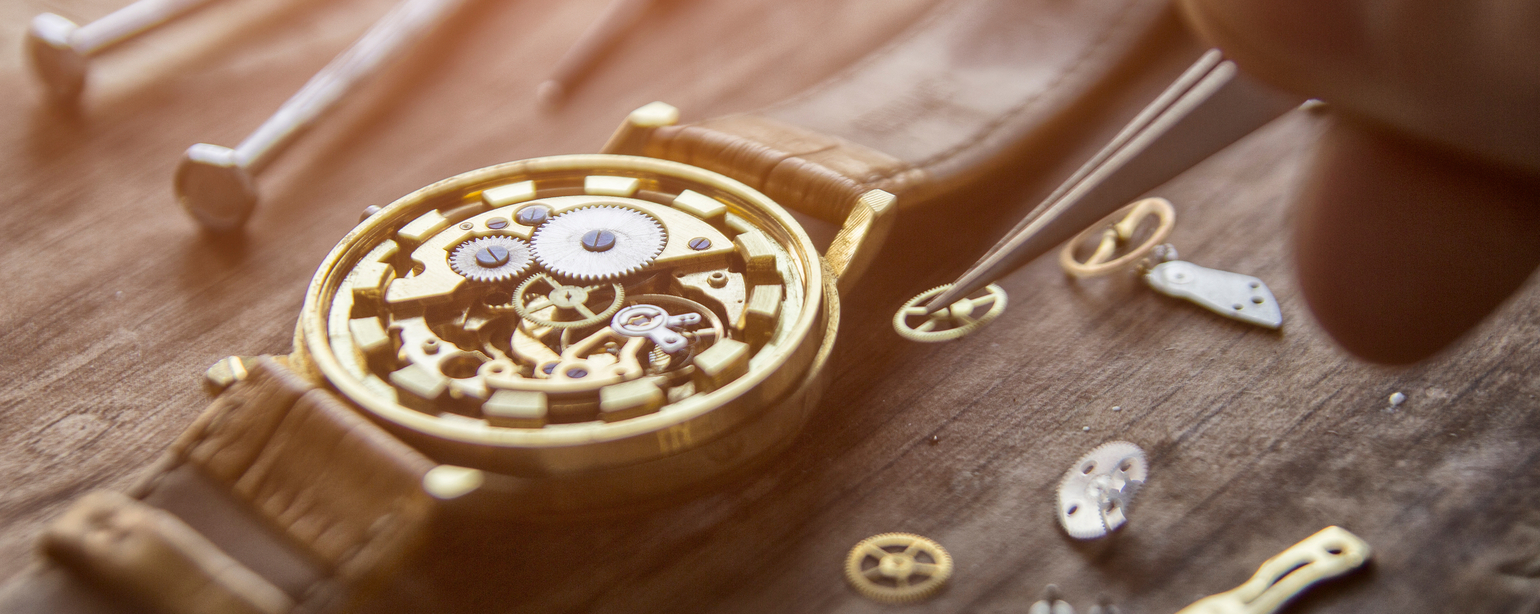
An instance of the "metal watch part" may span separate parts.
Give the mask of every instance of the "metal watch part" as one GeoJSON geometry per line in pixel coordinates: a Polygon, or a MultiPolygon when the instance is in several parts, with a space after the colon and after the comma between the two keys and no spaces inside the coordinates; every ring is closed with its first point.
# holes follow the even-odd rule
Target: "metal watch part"
{"type": "Polygon", "coordinates": [[[671,315],[661,307],[648,304],[636,304],[621,310],[613,316],[611,328],[620,334],[630,337],[644,337],[650,339],[656,347],[667,353],[677,353],[687,348],[688,344],[684,336],[677,331],[701,324],[702,315],[694,313],[671,315]]]}
{"type": "Polygon", "coordinates": [[[1143,275],[1150,287],[1165,295],[1187,300],[1223,316],[1270,329],[1279,329],[1282,323],[1282,313],[1277,301],[1263,280],[1252,276],[1208,268],[1184,261],[1169,261],[1156,265],[1143,275]]]}
{"type": "Polygon", "coordinates": [[[1127,512],[1137,491],[1147,479],[1148,467],[1144,452],[1135,444],[1123,441],[1114,441],[1099,446],[1082,457],[1067,471],[1058,488],[1057,511],[1060,524],[1071,537],[1082,540],[1099,538],[1122,526],[1127,520],[1127,512]]]}
{"type": "Polygon", "coordinates": [[[1371,555],[1371,547],[1359,537],[1340,527],[1329,526],[1264,562],[1253,576],[1237,588],[1201,599],[1182,609],[1176,614],[1272,614],[1305,590],[1322,581],[1343,575],[1362,566],[1371,555]]]}
{"type": "Polygon", "coordinates": [[[956,339],[968,335],[991,322],[1006,310],[1007,296],[1002,287],[992,283],[975,296],[965,297],[955,302],[947,309],[928,315],[923,305],[952,286],[948,285],[938,286],[911,299],[902,306],[894,316],[893,325],[896,332],[901,336],[912,341],[923,342],[936,342],[956,339]]]}
{"type": "Polygon", "coordinates": [[[597,284],[584,286],[564,284],[547,274],[534,274],[523,281],[515,288],[511,304],[516,312],[527,324],[555,328],[582,328],[601,322],[619,310],[625,299],[624,285],[618,284],[597,284]]]}
{"type": "Polygon", "coordinates": [[[941,590],[951,576],[953,565],[952,557],[937,542],[921,536],[907,533],[887,533],[870,537],[858,543],[847,555],[845,571],[847,581],[862,595],[873,600],[886,603],[910,603],[927,599],[941,590]]]}
{"type": "Polygon", "coordinates": [[[490,167],[441,181],[391,203],[361,222],[329,255],[311,284],[301,318],[302,365],[319,373],[343,395],[440,463],[484,471],[486,483],[467,498],[509,493],[498,510],[537,514],[616,507],[688,487],[778,449],[795,433],[811,406],[834,335],[838,300],[819,253],[791,216],[764,195],[716,173],[670,161],[619,155],[578,155],[531,159],[490,167]]]}
{"type": "Polygon", "coordinates": [[[493,235],[470,240],[461,244],[451,252],[449,262],[452,269],[469,280],[486,283],[511,280],[526,270],[531,262],[528,244],[519,238],[493,235]]]}
{"type": "Polygon", "coordinates": [[[1209,268],[1178,260],[1175,247],[1163,242],[1169,235],[1174,225],[1174,209],[1169,201],[1159,198],[1147,198],[1130,204],[1092,226],[1064,245],[1060,253],[1060,266],[1070,276],[1078,278],[1101,276],[1120,270],[1135,269],[1149,286],[1162,294],[1186,300],[1226,317],[1272,329],[1281,328],[1283,313],[1266,283],[1256,277],[1209,268]],[[1152,217],[1158,222],[1138,246],[1129,248],[1128,244],[1139,235],[1145,220],[1152,217]],[[1076,250],[1099,236],[1096,246],[1083,262],[1076,257],[1076,250]]]}
{"type": "Polygon", "coordinates": [[[640,271],[656,257],[666,243],[666,231],[656,218],[632,208],[604,204],[573,209],[550,218],[535,231],[532,242],[535,257],[544,269],[561,276],[584,281],[611,280],[640,271]]]}

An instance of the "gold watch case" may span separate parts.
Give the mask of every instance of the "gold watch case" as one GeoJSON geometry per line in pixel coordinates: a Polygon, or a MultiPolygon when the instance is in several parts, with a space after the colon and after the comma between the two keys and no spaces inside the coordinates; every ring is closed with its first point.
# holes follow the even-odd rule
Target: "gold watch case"
{"type": "Polygon", "coordinates": [[[477,495],[507,513],[538,513],[625,506],[710,481],[776,451],[793,436],[815,403],[839,318],[835,274],[788,212],[759,192],[726,176],[685,164],[636,156],[596,154],[545,157],[495,165],[449,178],[402,197],[361,222],[327,255],[307,290],[291,364],[326,382],[405,440],[441,462],[487,473],[477,495]]]}

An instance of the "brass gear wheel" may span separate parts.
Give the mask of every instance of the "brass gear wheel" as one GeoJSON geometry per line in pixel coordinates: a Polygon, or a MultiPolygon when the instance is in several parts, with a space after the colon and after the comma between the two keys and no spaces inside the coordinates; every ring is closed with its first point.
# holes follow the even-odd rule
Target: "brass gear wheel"
{"type": "Polygon", "coordinates": [[[600,284],[584,286],[563,284],[548,275],[541,273],[532,276],[522,282],[514,291],[512,302],[515,311],[521,318],[535,325],[556,328],[581,328],[605,321],[620,309],[625,300],[624,287],[620,284],[600,284]],[[547,317],[536,314],[551,308],[557,313],[567,312],[578,315],[576,319],[566,320],[547,317]],[[602,296],[605,291],[614,297],[597,309],[587,304],[602,296]],[[552,288],[541,297],[536,284],[552,288]],[[527,296],[532,290],[537,293],[532,299],[527,296]]]}
{"type": "Polygon", "coordinates": [[[870,537],[858,543],[847,556],[845,569],[847,581],[866,598],[885,603],[910,603],[926,599],[940,591],[951,576],[953,565],[951,557],[937,542],[921,536],[907,533],[886,533],[870,537]]]}
{"type": "Polygon", "coordinates": [[[951,287],[949,283],[927,291],[906,302],[894,316],[893,323],[896,332],[904,338],[919,342],[937,342],[961,338],[990,323],[1003,312],[1007,304],[1006,292],[999,286],[994,284],[987,285],[982,295],[961,299],[945,309],[929,315],[922,305],[951,287]],[[975,316],[980,307],[988,307],[981,315],[975,316]],[[920,320],[917,324],[912,324],[912,319],[920,320]]]}
{"type": "Polygon", "coordinates": [[[495,235],[470,240],[462,243],[451,251],[449,258],[450,268],[470,281],[489,283],[511,280],[525,271],[532,261],[529,245],[522,240],[514,237],[495,235]]]}

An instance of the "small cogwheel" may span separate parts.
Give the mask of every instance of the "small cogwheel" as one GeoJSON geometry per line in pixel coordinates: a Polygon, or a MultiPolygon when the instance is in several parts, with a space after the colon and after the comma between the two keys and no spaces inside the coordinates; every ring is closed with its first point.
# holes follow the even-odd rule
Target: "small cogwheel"
{"type": "Polygon", "coordinates": [[[953,564],[951,557],[938,543],[921,536],[905,533],[888,533],[874,536],[861,541],[850,551],[846,561],[846,578],[853,587],[864,596],[884,603],[911,603],[931,597],[943,587],[951,575],[953,564]]]}
{"type": "Polygon", "coordinates": [[[464,242],[455,248],[449,256],[449,264],[454,271],[469,280],[488,283],[511,280],[525,270],[531,262],[529,245],[519,238],[506,236],[487,236],[464,242]]]}
{"type": "Polygon", "coordinates": [[[583,286],[563,284],[548,275],[542,273],[533,275],[518,286],[513,295],[512,303],[517,314],[525,320],[535,325],[556,328],[580,328],[603,322],[619,310],[625,299],[624,287],[620,284],[602,284],[583,286]]]}
{"type": "Polygon", "coordinates": [[[563,277],[585,281],[613,280],[638,271],[650,264],[666,244],[666,230],[655,218],[640,211],[619,206],[595,205],[568,210],[550,218],[536,230],[531,240],[531,247],[535,258],[545,269],[563,277]]]}
{"type": "Polygon", "coordinates": [[[1148,478],[1148,466],[1144,452],[1135,444],[1124,441],[1113,441],[1099,446],[1080,458],[1065,474],[1058,490],[1058,514],[1061,525],[1071,537],[1084,540],[1102,537],[1126,523],[1128,510],[1136,493],[1148,478]]]}
{"type": "Polygon", "coordinates": [[[897,333],[907,339],[920,342],[937,342],[955,339],[968,335],[992,321],[1004,311],[1007,303],[1007,297],[1003,289],[993,283],[986,287],[982,296],[964,298],[933,314],[927,314],[924,305],[931,299],[952,286],[948,284],[931,289],[906,302],[892,320],[897,333]],[[981,315],[975,315],[981,307],[988,307],[981,315]],[[917,324],[912,323],[911,318],[918,320],[917,324]]]}

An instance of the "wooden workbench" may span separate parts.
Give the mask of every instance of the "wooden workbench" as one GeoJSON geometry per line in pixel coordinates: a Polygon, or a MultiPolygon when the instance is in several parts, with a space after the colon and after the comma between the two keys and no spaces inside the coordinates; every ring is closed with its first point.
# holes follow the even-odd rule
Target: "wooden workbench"
{"type": "MultiPolygon", "coordinates": [[[[374,611],[597,612],[865,612],[899,608],[869,602],[847,587],[840,568],[847,549],[869,534],[904,530],[935,538],[958,563],[949,589],[913,612],[1021,612],[1052,582],[1079,609],[1103,594],[1128,613],[1164,613],[1241,583],[1264,559],[1329,524],[1343,525],[1374,546],[1370,568],[1315,590],[1290,612],[1540,612],[1540,290],[1533,282],[1455,349],[1419,366],[1392,369],[1360,364],[1333,347],[1311,319],[1290,271],[1288,202],[1322,118],[1295,112],[1159,190],[1179,211],[1173,242],[1188,261],[1264,277],[1281,303],[1287,321],[1281,334],[1249,327],[1155,294],[1130,277],[1071,282],[1045,259],[1003,280],[1012,308],[981,334],[944,345],[909,344],[893,334],[888,319],[905,298],[950,279],[1011,225],[1010,216],[1063,178],[1098,135],[1066,140],[1066,152],[1022,169],[1010,188],[978,197],[1002,202],[902,219],[879,262],[846,301],[833,377],[822,407],[787,453],[754,475],[698,499],[622,518],[552,523],[490,522],[443,531],[374,611]],[[1121,533],[1099,542],[1075,543],[1055,525],[1053,490],[1069,463],[1097,444],[1118,438],[1139,443],[1150,454],[1151,476],[1121,533]]],[[[932,3],[925,0],[661,1],[557,112],[538,107],[533,88],[608,0],[474,3],[416,52],[351,99],[259,178],[265,201],[240,239],[206,236],[174,205],[169,182],[177,157],[192,142],[234,145],[390,5],[390,0],[226,0],[99,58],[79,112],[62,114],[41,104],[19,51],[27,19],[46,10],[89,21],[126,0],[22,0],[0,6],[0,462],[0,580],[28,566],[39,529],[88,489],[123,489],[207,404],[199,381],[206,366],[229,354],[286,353],[304,290],[315,266],[364,209],[451,174],[506,160],[595,150],[627,111],[651,100],[668,100],[692,120],[756,108],[793,94],[856,60],[917,19],[932,3]]]]}

